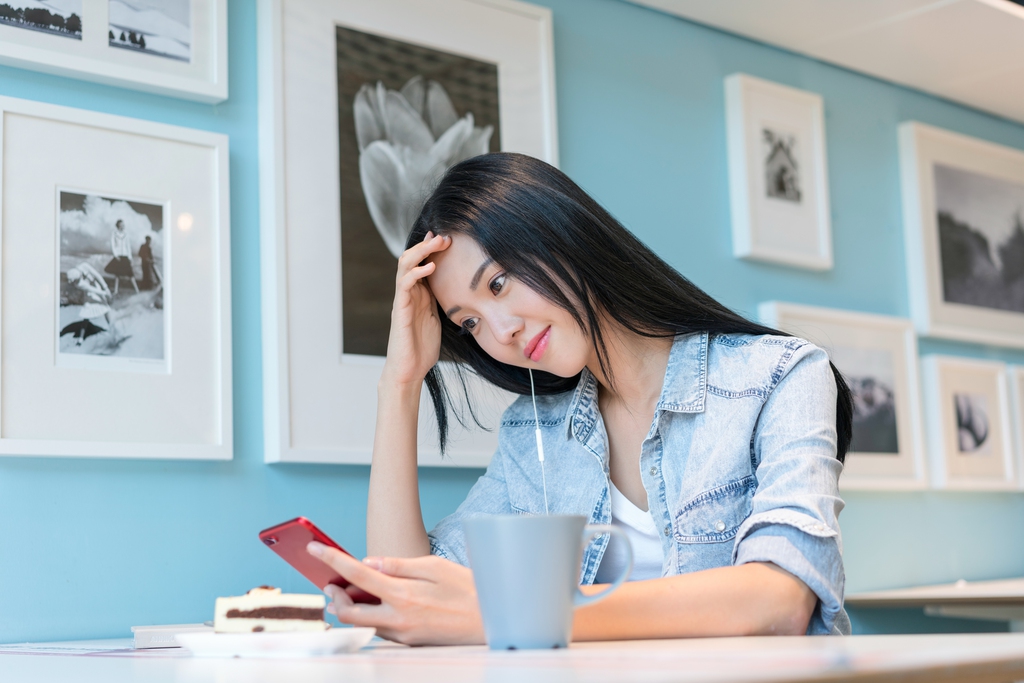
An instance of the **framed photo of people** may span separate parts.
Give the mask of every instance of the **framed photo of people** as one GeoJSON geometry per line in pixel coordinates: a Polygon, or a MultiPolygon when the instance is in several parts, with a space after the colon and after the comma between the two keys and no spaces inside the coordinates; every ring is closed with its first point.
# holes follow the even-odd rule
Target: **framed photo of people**
{"type": "Polygon", "coordinates": [[[991,143],[910,121],[899,127],[899,143],[906,259],[912,318],[920,334],[1011,347],[1024,348],[1024,151],[991,143]]]}
{"type": "MultiPolygon", "coordinates": [[[[464,159],[488,152],[515,151],[557,164],[557,148],[551,11],[512,0],[339,0],[335,2],[259,0],[259,28],[264,357],[265,455],[267,462],[367,463],[370,457],[376,413],[376,387],[386,353],[397,259],[423,202],[446,169],[464,159]]],[[[420,427],[421,464],[486,466],[497,442],[494,433],[473,429],[456,434],[446,459],[439,458],[430,402],[424,399],[420,427]]],[[[473,379],[474,408],[492,428],[511,397],[473,379]]]]}
{"type": "Polygon", "coordinates": [[[776,302],[765,302],[759,308],[759,316],[763,323],[807,340],[823,348],[845,378],[853,397],[853,437],[840,481],[841,489],[920,489],[928,487],[926,471],[917,367],[918,363],[916,337],[910,320],[887,316],[776,302]]]}
{"type": "Polygon", "coordinates": [[[0,150],[2,154],[2,246],[4,267],[0,276],[0,455],[76,456],[193,459],[231,459],[232,433],[228,157],[227,136],[11,98],[0,98],[0,150]]]}
{"type": "Polygon", "coordinates": [[[800,90],[743,74],[734,74],[725,79],[726,122],[730,207],[734,257],[817,270],[829,270],[833,264],[823,100],[819,94],[800,90]]]}
{"type": "Polygon", "coordinates": [[[227,0],[5,0],[0,6],[0,64],[4,64],[129,88],[212,103],[223,101],[228,97],[227,72],[227,0]]]}
{"type": "Polygon", "coordinates": [[[1018,488],[1018,475],[1015,459],[1007,367],[1004,363],[945,356],[929,356],[922,359],[923,378],[932,482],[934,488],[978,490],[1009,490],[1018,488]]]}

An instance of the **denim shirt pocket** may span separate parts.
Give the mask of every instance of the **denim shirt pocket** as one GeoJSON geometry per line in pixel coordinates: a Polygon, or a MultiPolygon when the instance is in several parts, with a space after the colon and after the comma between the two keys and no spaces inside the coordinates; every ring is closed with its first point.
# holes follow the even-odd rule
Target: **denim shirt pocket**
{"type": "Polygon", "coordinates": [[[751,515],[753,493],[756,488],[756,481],[753,474],[743,478],[704,492],[687,502],[675,516],[674,532],[676,541],[689,544],[704,543],[721,543],[733,540],[742,524],[751,515]]]}

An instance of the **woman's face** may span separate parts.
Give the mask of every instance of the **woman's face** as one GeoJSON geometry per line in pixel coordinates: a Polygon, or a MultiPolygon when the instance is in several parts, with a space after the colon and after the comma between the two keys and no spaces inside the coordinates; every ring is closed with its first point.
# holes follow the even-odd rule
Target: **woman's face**
{"type": "Polygon", "coordinates": [[[495,360],[511,365],[542,370],[563,377],[572,377],[581,371],[592,358],[591,342],[568,312],[556,306],[529,287],[505,274],[499,266],[488,258],[473,238],[462,234],[454,234],[449,248],[431,255],[428,260],[436,264],[435,270],[427,279],[429,287],[448,318],[474,337],[480,347],[495,360]]]}

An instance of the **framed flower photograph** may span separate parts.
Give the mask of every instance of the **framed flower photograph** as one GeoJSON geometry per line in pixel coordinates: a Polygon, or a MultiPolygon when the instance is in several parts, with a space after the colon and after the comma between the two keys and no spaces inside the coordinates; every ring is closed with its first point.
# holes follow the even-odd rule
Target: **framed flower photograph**
{"type": "Polygon", "coordinates": [[[1003,363],[944,356],[929,356],[922,359],[923,379],[932,483],[935,488],[976,490],[1013,489],[1019,487],[1014,451],[1007,368],[1003,363]]]}
{"type": "Polygon", "coordinates": [[[227,0],[6,0],[0,4],[0,63],[133,89],[213,103],[227,99],[227,0]]]}
{"type": "Polygon", "coordinates": [[[833,260],[822,97],[817,94],[799,90],[742,74],[734,74],[725,79],[726,122],[730,203],[734,257],[816,270],[832,269],[833,260]]]}
{"type": "MultiPolygon", "coordinates": [[[[457,162],[486,152],[516,151],[558,164],[551,10],[512,0],[341,0],[334,2],[263,0],[259,4],[262,253],[264,346],[265,457],[268,462],[368,463],[372,447],[377,384],[387,350],[397,262],[419,210],[445,171],[457,162]]],[[[497,442],[494,433],[473,429],[456,434],[447,459],[439,458],[431,405],[424,400],[420,428],[421,464],[486,466],[497,442]]],[[[482,418],[493,426],[512,397],[476,383],[473,389],[482,418]]]]}
{"type": "Polygon", "coordinates": [[[917,367],[918,363],[916,337],[911,322],[901,318],[776,302],[765,302],[759,308],[759,317],[764,324],[808,340],[825,350],[844,377],[853,395],[854,408],[852,441],[839,484],[842,489],[919,489],[927,487],[917,367]]]}
{"type": "Polygon", "coordinates": [[[906,259],[912,318],[921,335],[1024,348],[1024,152],[914,122],[900,125],[899,140],[906,259]]]}
{"type": "Polygon", "coordinates": [[[4,265],[0,277],[0,455],[230,460],[232,453],[230,246],[228,139],[224,135],[10,98],[0,98],[0,195],[4,265]]]}

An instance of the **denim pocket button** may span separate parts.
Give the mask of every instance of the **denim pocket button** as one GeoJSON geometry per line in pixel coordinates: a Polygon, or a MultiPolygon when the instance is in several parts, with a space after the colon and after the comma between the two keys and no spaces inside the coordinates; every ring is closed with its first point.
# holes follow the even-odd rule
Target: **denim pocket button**
{"type": "Polygon", "coordinates": [[[716,522],[715,526],[715,530],[719,533],[724,532],[726,528],[726,525],[724,521],[720,520],[716,522]]]}

